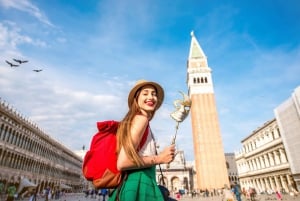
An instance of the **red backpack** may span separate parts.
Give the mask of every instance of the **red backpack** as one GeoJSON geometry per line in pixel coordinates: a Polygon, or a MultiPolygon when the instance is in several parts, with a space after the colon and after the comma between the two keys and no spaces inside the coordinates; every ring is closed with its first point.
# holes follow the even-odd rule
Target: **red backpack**
{"type": "MultiPolygon", "coordinates": [[[[82,171],[84,176],[87,180],[92,181],[94,186],[97,188],[115,188],[120,184],[121,180],[121,172],[117,168],[117,151],[116,153],[117,144],[116,133],[118,128],[119,122],[115,121],[105,121],[101,122],[97,122],[98,132],[93,137],[91,142],[90,149],[86,154],[83,161],[82,171]]],[[[143,136],[139,147],[142,147],[146,141],[148,133],[148,126],[143,136]]]]}

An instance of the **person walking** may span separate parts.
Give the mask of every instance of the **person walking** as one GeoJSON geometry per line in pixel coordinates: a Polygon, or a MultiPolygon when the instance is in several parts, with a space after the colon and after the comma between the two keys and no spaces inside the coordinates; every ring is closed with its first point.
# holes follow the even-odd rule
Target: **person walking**
{"type": "Polygon", "coordinates": [[[282,199],[282,195],[280,191],[278,190],[277,189],[275,193],[277,200],[281,201],[282,199]]]}
{"type": "Polygon", "coordinates": [[[48,199],[51,198],[51,188],[48,186],[45,190],[45,201],[46,201],[50,200],[48,199]]]}
{"type": "Polygon", "coordinates": [[[156,111],[160,108],[164,99],[164,90],[158,83],[144,80],[139,80],[128,94],[128,102],[129,110],[119,125],[117,133],[117,151],[118,155],[117,164],[118,169],[127,175],[125,180],[114,190],[109,198],[109,201],[119,200],[122,201],[163,201],[164,199],[156,181],[156,165],[161,164],[167,164],[173,161],[175,156],[175,145],[173,144],[168,146],[160,153],[156,154],[156,146],[152,132],[148,123],[153,119],[156,111]],[[146,141],[142,147],[139,146],[144,139],[146,141]]]}
{"type": "Polygon", "coordinates": [[[15,196],[16,192],[16,188],[15,185],[11,184],[7,189],[7,197],[6,201],[14,201],[15,196]]]}
{"type": "Polygon", "coordinates": [[[102,197],[102,201],[106,201],[106,198],[108,194],[108,189],[105,188],[100,190],[100,194],[102,197]]]}
{"type": "Polygon", "coordinates": [[[256,192],[255,188],[250,187],[249,189],[250,201],[255,201],[256,193],[256,192]]]}
{"type": "Polygon", "coordinates": [[[234,188],[234,193],[236,197],[237,201],[241,201],[241,193],[242,193],[240,185],[236,182],[234,184],[233,190],[234,188]]]}

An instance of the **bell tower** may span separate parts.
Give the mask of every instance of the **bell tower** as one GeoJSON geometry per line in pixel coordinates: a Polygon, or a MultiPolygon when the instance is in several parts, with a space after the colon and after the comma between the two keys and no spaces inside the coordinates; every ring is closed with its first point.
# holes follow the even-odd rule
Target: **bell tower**
{"type": "Polygon", "coordinates": [[[193,32],[191,34],[191,42],[187,66],[187,82],[189,94],[192,101],[192,104],[190,112],[192,128],[195,162],[196,170],[197,188],[201,190],[222,188],[226,183],[229,187],[229,182],[223,145],[221,135],[215,99],[212,76],[212,70],[208,66],[207,58],[199,44],[193,32]]]}

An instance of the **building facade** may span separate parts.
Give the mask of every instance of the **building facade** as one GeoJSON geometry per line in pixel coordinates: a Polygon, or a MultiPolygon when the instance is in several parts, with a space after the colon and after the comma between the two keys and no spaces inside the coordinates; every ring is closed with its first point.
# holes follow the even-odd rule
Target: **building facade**
{"type": "Polygon", "coordinates": [[[192,31],[191,38],[191,42],[187,66],[187,82],[189,94],[192,101],[190,113],[192,125],[192,131],[194,147],[195,165],[196,170],[197,184],[196,188],[199,190],[223,188],[225,184],[229,185],[228,175],[220,129],[216,105],[214,91],[211,69],[208,66],[207,58],[204,53],[192,31]]]}
{"type": "Polygon", "coordinates": [[[195,172],[193,166],[193,164],[187,164],[185,160],[184,152],[182,151],[177,151],[177,153],[174,159],[171,163],[166,165],[166,164],[157,165],[156,168],[156,179],[159,184],[165,184],[171,192],[175,193],[180,191],[183,192],[188,193],[194,190],[194,178],[195,172]],[[161,167],[161,172],[160,170],[161,167]],[[162,175],[161,173],[162,170],[162,175]]]}
{"type": "Polygon", "coordinates": [[[260,127],[253,131],[249,136],[242,140],[243,147],[240,151],[235,153],[236,162],[237,164],[240,182],[243,188],[254,188],[261,192],[267,192],[271,193],[278,190],[286,192],[298,194],[300,187],[300,161],[299,157],[300,151],[300,101],[300,86],[298,86],[287,100],[274,109],[275,118],[265,123],[260,127]]]}
{"type": "Polygon", "coordinates": [[[287,157],[280,130],[277,123],[275,118],[265,123],[260,127],[252,132],[249,136],[242,140],[243,149],[235,154],[235,155],[241,187],[246,189],[255,188],[257,192],[261,192],[272,193],[276,191],[290,192],[295,186],[295,182],[293,178],[289,162],[287,157]]]}
{"type": "Polygon", "coordinates": [[[84,181],[81,173],[82,159],[63,145],[59,143],[46,134],[35,124],[25,118],[7,103],[2,100],[0,100],[0,177],[0,182],[3,187],[1,191],[6,191],[9,185],[14,185],[17,189],[18,193],[22,193],[26,187],[35,187],[38,192],[42,192],[45,188],[49,187],[54,190],[68,190],[74,192],[78,192],[82,191],[84,181]]]}
{"type": "Polygon", "coordinates": [[[230,186],[233,186],[235,182],[239,183],[238,172],[238,171],[235,159],[235,154],[233,153],[225,153],[226,165],[228,172],[228,176],[230,184],[230,186]]]}

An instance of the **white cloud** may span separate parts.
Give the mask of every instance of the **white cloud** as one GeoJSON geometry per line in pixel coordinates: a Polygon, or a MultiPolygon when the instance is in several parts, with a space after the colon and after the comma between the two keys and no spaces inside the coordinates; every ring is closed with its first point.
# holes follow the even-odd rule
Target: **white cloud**
{"type": "MultiPolygon", "coordinates": [[[[2,51],[2,55],[4,54],[9,55],[10,51],[17,51],[19,45],[26,44],[30,44],[36,46],[42,47],[46,47],[47,46],[46,42],[36,39],[36,40],[27,35],[22,34],[22,30],[16,25],[16,23],[9,21],[3,21],[1,22],[0,23],[0,50],[2,51]]],[[[16,52],[13,52],[12,55],[14,54],[15,56],[16,52]]],[[[20,54],[22,53],[18,53],[16,54],[20,54]]]]}
{"type": "Polygon", "coordinates": [[[46,15],[42,13],[42,11],[28,0],[0,0],[0,4],[6,8],[11,8],[19,10],[27,13],[33,16],[43,23],[48,25],[49,26],[53,27],[53,25],[49,20],[46,15]]]}

